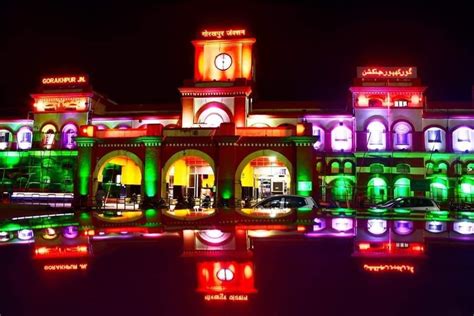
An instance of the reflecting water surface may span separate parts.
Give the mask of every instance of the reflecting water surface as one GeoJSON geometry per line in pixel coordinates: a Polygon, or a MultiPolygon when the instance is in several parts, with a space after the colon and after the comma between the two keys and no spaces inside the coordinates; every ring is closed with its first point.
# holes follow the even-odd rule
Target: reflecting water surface
{"type": "Polygon", "coordinates": [[[168,216],[154,210],[119,214],[69,213],[33,217],[29,216],[4,221],[0,229],[0,314],[5,315],[299,315],[471,315],[474,311],[474,292],[471,287],[474,280],[474,223],[469,218],[440,214],[411,214],[404,217],[354,213],[348,210],[339,210],[333,213],[311,212],[300,214],[289,214],[287,220],[276,218],[260,221],[251,216],[246,219],[216,214],[213,223],[209,217],[189,221],[168,216]]]}

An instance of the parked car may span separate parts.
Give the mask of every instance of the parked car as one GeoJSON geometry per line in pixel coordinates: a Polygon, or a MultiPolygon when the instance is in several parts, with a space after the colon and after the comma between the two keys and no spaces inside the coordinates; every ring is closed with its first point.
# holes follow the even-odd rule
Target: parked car
{"type": "Polygon", "coordinates": [[[306,197],[294,195],[276,195],[265,199],[252,206],[253,207],[247,208],[238,209],[236,210],[244,215],[252,217],[265,218],[273,218],[284,217],[294,213],[294,209],[311,209],[315,208],[317,204],[315,202],[312,197],[306,197]]]}
{"type": "Polygon", "coordinates": [[[312,197],[306,197],[294,195],[277,195],[270,197],[263,200],[254,205],[253,208],[262,209],[267,209],[278,208],[282,209],[287,208],[310,208],[317,207],[316,203],[312,197]]]}
{"type": "Polygon", "coordinates": [[[374,208],[379,209],[391,209],[389,210],[398,209],[403,209],[413,211],[439,211],[440,208],[437,202],[432,199],[428,198],[420,197],[400,197],[395,199],[394,199],[381,203],[377,204],[374,208]]]}

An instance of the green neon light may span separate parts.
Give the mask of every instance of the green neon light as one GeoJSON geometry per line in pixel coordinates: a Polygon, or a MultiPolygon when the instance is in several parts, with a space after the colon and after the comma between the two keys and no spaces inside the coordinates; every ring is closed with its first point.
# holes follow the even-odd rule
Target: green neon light
{"type": "Polygon", "coordinates": [[[298,181],[297,186],[297,190],[300,191],[311,191],[312,189],[312,182],[310,181],[298,181]]]}
{"type": "Polygon", "coordinates": [[[81,196],[85,196],[89,194],[89,183],[91,172],[91,161],[92,147],[81,147],[81,153],[79,157],[79,170],[78,168],[79,178],[78,180],[79,184],[79,193],[81,196]]]}
{"type": "Polygon", "coordinates": [[[144,179],[144,183],[145,195],[150,198],[156,196],[157,192],[158,178],[158,171],[157,167],[158,163],[158,153],[156,147],[146,147],[145,154],[144,179]]]}

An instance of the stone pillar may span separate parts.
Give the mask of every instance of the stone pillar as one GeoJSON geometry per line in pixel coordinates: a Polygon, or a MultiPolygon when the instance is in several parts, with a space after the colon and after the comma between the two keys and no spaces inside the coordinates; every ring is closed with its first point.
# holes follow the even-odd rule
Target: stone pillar
{"type": "Polygon", "coordinates": [[[217,139],[219,145],[218,150],[217,160],[215,165],[216,169],[217,197],[217,206],[222,207],[231,207],[235,206],[235,192],[234,188],[235,180],[235,172],[236,168],[235,155],[236,148],[235,143],[238,137],[234,136],[222,136],[217,139]]]}
{"type": "Polygon", "coordinates": [[[144,194],[145,202],[154,200],[160,197],[160,187],[161,183],[160,174],[160,169],[161,163],[159,159],[160,155],[161,137],[153,136],[145,136],[137,138],[137,141],[143,143],[145,147],[144,162],[143,178],[144,190],[144,194]]]}

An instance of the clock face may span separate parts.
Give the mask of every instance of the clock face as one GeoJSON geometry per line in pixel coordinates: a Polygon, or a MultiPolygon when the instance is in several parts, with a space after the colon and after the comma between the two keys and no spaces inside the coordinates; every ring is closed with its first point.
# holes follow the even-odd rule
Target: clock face
{"type": "Polygon", "coordinates": [[[232,60],[231,56],[225,53],[220,53],[222,54],[217,55],[214,62],[217,69],[224,71],[230,68],[232,64],[232,60]]]}

